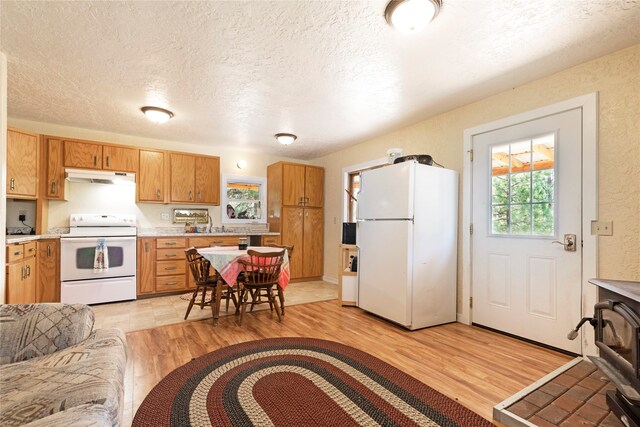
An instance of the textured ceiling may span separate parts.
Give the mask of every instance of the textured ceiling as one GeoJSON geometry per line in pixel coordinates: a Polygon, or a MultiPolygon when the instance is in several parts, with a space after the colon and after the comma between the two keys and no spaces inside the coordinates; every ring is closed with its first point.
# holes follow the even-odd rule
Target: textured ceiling
{"type": "Polygon", "coordinates": [[[160,139],[249,149],[302,159],[314,158],[577,64],[640,42],[640,2],[629,0],[445,0],[439,16],[422,32],[413,36],[395,32],[384,20],[385,1],[91,2],[0,1],[0,49],[7,54],[9,65],[8,115],[14,117],[160,139]],[[145,104],[171,109],[176,116],[163,126],[149,123],[139,110],[145,104]],[[272,137],[276,132],[293,132],[300,138],[290,147],[279,146],[272,137]]]}

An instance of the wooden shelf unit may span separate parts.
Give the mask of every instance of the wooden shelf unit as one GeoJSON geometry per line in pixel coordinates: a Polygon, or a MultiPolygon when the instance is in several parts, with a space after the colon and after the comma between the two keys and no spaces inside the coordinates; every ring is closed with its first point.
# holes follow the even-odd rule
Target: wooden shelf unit
{"type": "Polygon", "coordinates": [[[350,271],[350,264],[352,256],[357,256],[357,249],[356,245],[348,244],[340,244],[340,251],[338,271],[338,299],[340,304],[344,306],[357,306],[358,281],[358,273],[350,271]]]}

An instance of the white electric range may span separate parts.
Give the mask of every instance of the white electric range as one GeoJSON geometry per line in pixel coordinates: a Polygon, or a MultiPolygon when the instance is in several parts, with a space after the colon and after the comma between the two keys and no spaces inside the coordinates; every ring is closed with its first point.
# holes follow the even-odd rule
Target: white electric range
{"type": "Polygon", "coordinates": [[[86,214],[71,214],[70,219],[70,233],[61,236],[61,303],[80,303],[91,304],[136,299],[136,215],[86,214]],[[108,269],[95,269],[96,252],[102,243],[105,247],[108,258],[108,269]]]}

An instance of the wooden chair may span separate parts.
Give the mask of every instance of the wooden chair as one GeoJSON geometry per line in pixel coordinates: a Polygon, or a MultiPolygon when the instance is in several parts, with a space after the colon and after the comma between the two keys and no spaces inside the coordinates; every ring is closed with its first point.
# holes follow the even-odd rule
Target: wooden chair
{"type": "MultiPolygon", "coordinates": [[[[281,312],[282,316],[286,315],[285,314],[285,305],[284,290],[279,286],[277,286],[277,293],[280,304],[281,312]]],[[[292,244],[291,246],[283,245],[272,244],[268,247],[272,247],[286,250],[290,261],[293,253],[294,247],[292,244]]],[[[258,295],[258,299],[259,298],[264,295],[258,295]]],[[[251,311],[254,309],[252,304],[251,311]]]]}
{"type": "MultiPolygon", "coordinates": [[[[216,289],[220,279],[218,274],[214,269],[214,274],[211,274],[211,266],[210,262],[199,254],[195,248],[188,248],[185,252],[189,268],[193,276],[196,286],[191,299],[184,318],[186,320],[194,304],[199,305],[202,310],[206,305],[210,305],[213,311],[214,325],[216,322],[216,317],[218,313],[216,313],[215,300],[216,289]],[[200,302],[196,302],[198,291],[202,291],[202,297],[200,302]],[[212,291],[210,299],[206,299],[207,289],[212,291]]],[[[229,301],[232,300],[237,310],[238,302],[233,288],[225,284],[223,289],[224,295],[223,296],[226,300],[226,309],[228,312],[229,306],[229,301]]]]}
{"type": "Polygon", "coordinates": [[[279,321],[281,321],[281,315],[278,300],[275,298],[273,286],[278,287],[278,278],[284,258],[284,249],[277,252],[259,252],[249,249],[247,253],[250,259],[237,261],[243,266],[244,280],[238,284],[241,286],[240,299],[241,311],[239,323],[241,325],[248,304],[253,306],[257,304],[268,303],[273,310],[274,306],[279,321]],[[266,301],[256,297],[260,295],[267,297],[266,301]],[[249,295],[253,297],[249,302],[249,295]]]}

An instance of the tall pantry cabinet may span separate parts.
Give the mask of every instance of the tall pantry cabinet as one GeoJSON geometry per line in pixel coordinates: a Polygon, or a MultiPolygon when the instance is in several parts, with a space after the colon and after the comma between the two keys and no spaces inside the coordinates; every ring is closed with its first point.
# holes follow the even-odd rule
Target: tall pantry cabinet
{"type": "Polygon", "coordinates": [[[268,221],[270,225],[270,231],[281,232],[281,244],[295,247],[290,262],[291,279],[312,278],[320,278],[323,273],[323,231],[324,169],[320,167],[286,162],[279,162],[268,166],[267,173],[267,187],[268,221]]]}

